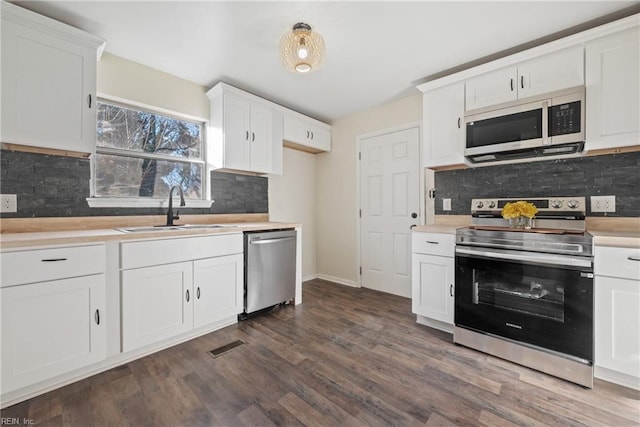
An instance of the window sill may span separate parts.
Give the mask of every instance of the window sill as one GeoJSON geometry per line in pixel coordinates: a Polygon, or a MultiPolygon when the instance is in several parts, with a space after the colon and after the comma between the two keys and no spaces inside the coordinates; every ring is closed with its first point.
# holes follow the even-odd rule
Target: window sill
{"type": "MultiPolygon", "coordinates": [[[[96,198],[86,198],[90,208],[168,208],[168,199],[153,199],[131,198],[115,198],[100,197],[96,198]]],[[[213,200],[206,200],[186,199],[186,206],[179,206],[179,199],[177,204],[174,198],[174,209],[205,208],[210,208],[214,202],[213,200]]]]}

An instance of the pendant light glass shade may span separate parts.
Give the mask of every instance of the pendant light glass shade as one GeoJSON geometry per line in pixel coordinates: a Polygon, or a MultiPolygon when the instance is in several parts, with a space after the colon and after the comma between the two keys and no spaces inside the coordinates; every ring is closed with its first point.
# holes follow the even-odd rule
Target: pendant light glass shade
{"type": "Polygon", "coordinates": [[[317,32],[313,32],[310,26],[304,23],[297,23],[290,32],[286,33],[280,40],[280,58],[285,68],[291,72],[302,73],[307,73],[312,72],[320,68],[325,63],[325,46],[323,38],[317,32]]]}

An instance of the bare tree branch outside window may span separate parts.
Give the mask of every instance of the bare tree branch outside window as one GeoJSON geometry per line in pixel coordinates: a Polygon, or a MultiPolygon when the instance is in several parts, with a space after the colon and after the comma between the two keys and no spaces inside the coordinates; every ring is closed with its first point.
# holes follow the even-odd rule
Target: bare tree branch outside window
{"type": "Polygon", "coordinates": [[[168,196],[169,189],[175,185],[181,186],[187,198],[201,199],[204,165],[203,156],[202,123],[188,121],[100,101],[97,106],[96,197],[150,197],[163,198],[168,196]]]}

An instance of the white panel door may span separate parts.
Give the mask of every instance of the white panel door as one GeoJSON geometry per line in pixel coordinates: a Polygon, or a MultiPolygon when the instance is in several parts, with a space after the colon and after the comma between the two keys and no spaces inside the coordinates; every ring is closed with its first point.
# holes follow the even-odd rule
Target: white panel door
{"type": "Polygon", "coordinates": [[[122,271],[122,331],[123,351],[127,351],[157,342],[191,330],[193,326],[193,302],[192,287],[193,281],[192,262],[177,263],[131,270],[122,271]]]}
{"type": "Polygon", "coordinates": [[[243,254],[233,255],[194,261],[194,324],[195,328],[213,323],[241,313],[243,309],[243,254]]]}
{"type": "Polygon", "coordinates": [[[97,362],[106,358],[106,335],[104,310],[105,302],[105,280],[103,274],[44,282],[34,284],[3,288],[0,293],[2,302],[1,316],[2,322],[2,392],[8,392],[97,362]]]}
{"type": "Polygon", "coordinates": [[[419,223],[419,128],[412,128],[405,130],[368,138],[361,140],[361,166],[360,170],[361,206],[361,263],[362,269],[361,286],[406,297],[411,297],[411,234],[410,225],[419,223]]]}

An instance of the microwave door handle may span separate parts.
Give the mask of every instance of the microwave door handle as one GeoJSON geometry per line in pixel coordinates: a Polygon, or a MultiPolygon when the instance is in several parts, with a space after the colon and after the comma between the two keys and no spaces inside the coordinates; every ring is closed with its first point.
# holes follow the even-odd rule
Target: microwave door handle
{"type": "Polygon", "coordinates": [[[549,145],[553,142],[549,136],[549,125],[548,120],[549,104],[547,100],[542,103],[542,146],[549,145]]]}

